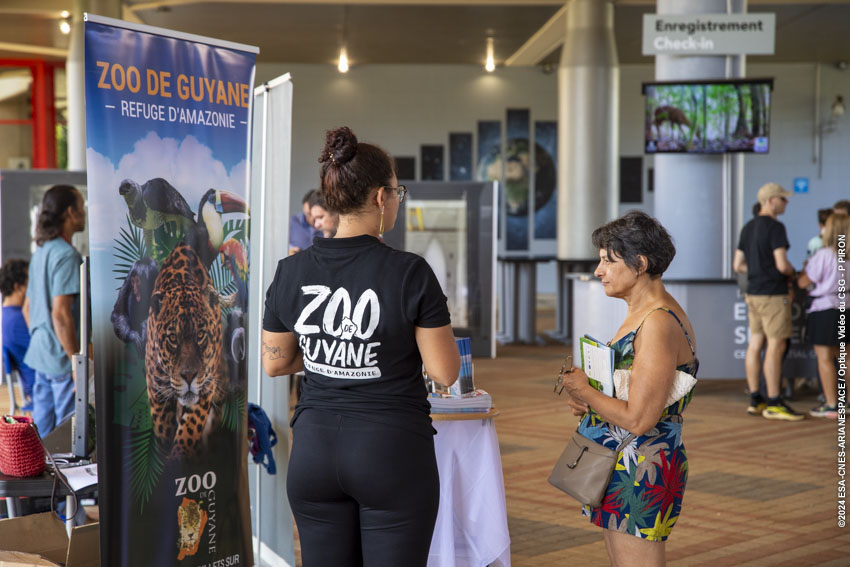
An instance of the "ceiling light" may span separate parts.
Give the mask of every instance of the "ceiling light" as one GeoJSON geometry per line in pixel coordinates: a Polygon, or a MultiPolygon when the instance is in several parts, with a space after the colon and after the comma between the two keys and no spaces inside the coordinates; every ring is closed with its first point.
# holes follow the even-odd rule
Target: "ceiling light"
{"type": "Polygon", "coordinates": [[[62,10],[60,14],[61,18],[65,19],[69,18],[70,14],[70,12],[66,10],[62,10]]]}
{"type": "Polygon", "coordinates": [[[488,72],[492,72],[495,70],[495,66],[493,46],[493,38],[488,36],[487,41],[487,46],[486,55],[485,70],[488,72]]]}
{"type": "Polygon", "coordinates": [[[343,73],[347,73],[349,69],[349,65],[346,48],[344,46],[340,51],[338,66],[339,72],[343,73]]]}
{"type": "Polygon", "coordinates": [[[62,19],[59,23],[59,28],[62,34],[66,35],[70,34],[71,30],[71,26],[67,17],[66,19],[62,19]]]}

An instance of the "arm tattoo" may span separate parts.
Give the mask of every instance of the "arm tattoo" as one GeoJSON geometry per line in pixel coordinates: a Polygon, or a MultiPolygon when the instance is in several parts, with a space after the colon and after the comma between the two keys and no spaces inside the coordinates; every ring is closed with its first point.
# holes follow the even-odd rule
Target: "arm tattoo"
{"type": "Polygon", "coordinates": [[[264,341],[262,341],[262,357],[270,360],[274,360],[286,358],[286,357],[281,351],[280,347],[270,345],[264,341]]]}

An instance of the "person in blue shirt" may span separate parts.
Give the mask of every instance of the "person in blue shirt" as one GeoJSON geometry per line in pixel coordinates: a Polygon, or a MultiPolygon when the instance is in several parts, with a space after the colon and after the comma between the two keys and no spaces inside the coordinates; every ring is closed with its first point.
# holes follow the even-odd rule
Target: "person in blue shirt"
{"type": "Polygon", "coordinates": [[[35,370],[35,383],[33,393],[33,418],[40,434],[45,436],[74,411],[74,378],[71,361],[73,355],[79,352],[80,290],[79,268],[82,256],[71,244],[73,234],[85,230],[86,214],[83,197],[76,188],[66,185],[55,185],[45,193],[36,224],[35,241],[38,247],[29,264],[29,276],[24,312],[29,314],[31,341],[23,361],[35,370]]]}
{"type": "Polygon", "coordinates": [[[25,301],[28,277],[28,262],[23,259],[11,259],[6,261],[0,269],[0,292],[3,296],[2,311],[2,347],[4,368],[6,373],[11,373],[14,369],[18,370],[25,400],[21,408],[24,411],[32,411],[32,392],[35,379],[35,371],[23,362],[25,354],[30,342],[30,335],[22,308],[25,301]]]}
{"type": "MultiPolygon", "coordinates": [[[[310,211],[313,221],[313,225],[317,232],[317,236],[325,238],[333,238],[337,233],[340,218],[339,214],[328,210],[324,195],[321,191],[317,191],[310,200],[311,207],[310,211]]],[[[383,239],[381,234],[378,239],[383,239]]]]}
{"type": "Polygon", "coordinates": [[[322,234],[313,227],[313,219],[311,215],[311,207],[317,193],[317,189],[312,189],[306,194],[302,200],[302,212],[292,215],[289,222],[289,255],[308,248],[312,245],[314,236],[322,234]]]}

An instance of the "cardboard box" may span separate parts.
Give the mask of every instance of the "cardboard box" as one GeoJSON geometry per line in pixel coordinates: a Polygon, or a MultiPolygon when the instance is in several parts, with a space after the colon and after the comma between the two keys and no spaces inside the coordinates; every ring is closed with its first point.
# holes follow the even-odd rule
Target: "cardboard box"
{"type": "Polygon", "coordinates": [[[0,520],[0,567],[100,567],[99,554],[99,524],[90,524],[73,528],[69,539],[65,526],[53,512],[47,512],[22,517],[0,520]]]}

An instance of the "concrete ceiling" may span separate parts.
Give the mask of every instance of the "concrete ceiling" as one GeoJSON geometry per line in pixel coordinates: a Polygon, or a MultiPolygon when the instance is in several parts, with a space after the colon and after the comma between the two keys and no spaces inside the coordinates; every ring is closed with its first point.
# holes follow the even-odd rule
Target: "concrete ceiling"
{"type": "MultiPolygon", "coordinates": [[[[556,64],[560,56],[558,46],[562,0],[340,0],[333,2],[318,0],[122,0],[89,0],[90,5],[106,4],[122,10],[123,18],[151,25],[259,46],[259,61],[335,64],[341,44],[346,43],[351,64],[394,63],[438,63],[483,64],[486,37],[493,36],[496,64],[556,64]],[[548,23],[551,30],[548,41],[539,41],[539,32],[548,23]]],[[[749,11],[777,13],[776,54],[770,57],[751,57],[750,61],[835,63],[850,60],[850,0],[825,2],[773,0],[769,1],[749,0],[749,11]]],[[[63,58],[69,39],[58,30],[62,10],[72,10],[73,0],[0,0],[0,58],[63,58]]],[[[652,58],[640,55],[641,15],[655,11],[655,3],[647,0],[620,0],[615,2],[615,30],[620,63],[652,63],[652,58]]]]}

